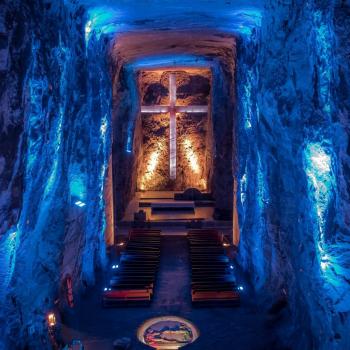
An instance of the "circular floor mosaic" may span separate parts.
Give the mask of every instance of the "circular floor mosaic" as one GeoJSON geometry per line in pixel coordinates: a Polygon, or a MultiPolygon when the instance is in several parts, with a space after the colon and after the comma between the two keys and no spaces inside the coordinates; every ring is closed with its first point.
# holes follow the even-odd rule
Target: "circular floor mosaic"
{"type": "Polygon", "coordinates": [[[155,349],[178,349],[190,343],[192,343],[198,338],[199,334],[198,329],[190,322],[179,317],[171,316],[164,316],[162,317],[152,318],[143,323],[139,328],[137,334],[139,340],[143,343],[155,349]]]}

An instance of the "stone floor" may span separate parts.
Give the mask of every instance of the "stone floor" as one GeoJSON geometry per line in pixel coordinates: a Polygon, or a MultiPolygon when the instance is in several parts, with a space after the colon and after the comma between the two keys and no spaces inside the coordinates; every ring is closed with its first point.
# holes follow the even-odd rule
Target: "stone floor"
{"type": "Polygon", "coordinates": [[[71,315],[65,315],[63,333],[66,340],[77,338],[83,340],[86,350],[111,350],[113,340],[123,337],[132,338],[132,349],[146,349],[147,347],[137,341],[136,334],[137,328],[147,319],[155,316],[172,315],[183,317],[191,321],[199,328],[200,334],[199,340],[185,348],[196,350],[217,350],[226,349],[245,350],[280,349],[272,344],[272,338],[271,329],[267,328],[266,318],[247,302],[247,296],[243,294],[242,306],[233,308],[221,308],[217,307],[199,308],[192,308],[190,300],[190,277],[188,249],[185,236],[164,236],[162,242],[162,251],[160,268],[153,303],[148,307],[133,307],[109,309],[102,308],[100,304],[100,298],[103,287],[102,283],[86,295],[71,315]]]}

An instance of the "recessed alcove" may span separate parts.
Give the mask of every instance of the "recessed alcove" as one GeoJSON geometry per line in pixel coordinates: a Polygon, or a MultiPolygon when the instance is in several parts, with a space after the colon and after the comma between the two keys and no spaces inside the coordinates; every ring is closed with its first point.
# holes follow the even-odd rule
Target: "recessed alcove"
{"type": "Polygon", "coordinates": [[[129,203],[135,198],[136,193],[146,191],[184,191],[189,188],[195,188],[203,192],[211,193],[215,202],[215,218],[221,220],[231,220],[233,213],[234,182],[233,168],[230,164],[237,151],[234,135],[236,126],[235,120],[235,40],[233,36],[206,32],[194,32],[185,33],[132,33],[119,36],[111,53],[115,62],[113,86],[113,186],[114,208],[116,222],[123,218],[129,203]],[[170,82],[168,78],[174,76],[176,89],[175,102],[176,125],[174,131],[175,138],[172,156],[170,152],[171,146],[170,108],[170,82]],[[193,110],[185,111],[180,109],[193,106],[193,110]],[[150,42],[147,46],[140,45],[144,41],[150,42]],[[175,158],[171,171],[171,158],[175,158]],[[151,107],[157,108],[152,113],[151,107]]]}
{"type": "Polygon", "coordinates": [[[212,113],[213,104],[223,103],[221,107],[234,103],[226,92],[213,92],[213,88],[224,89],[217,82],[229,84],[227,76],[221,77],[222,71],[216,67],[166,67],[160,68],[133,70],[122,68],[121,73],[122,80],[118,83],[119,89],[116,94],[118,102],[115,112],[113,159],[114,178],[113,183],[117,221],[121,219],[128,204],[137,192],[152,191],[174,191],[181,192],[193,187],[205,193],[212,193],[214,200],[218,199],[218,218],[229,219],[232,215],[232,204],[228,208],[226,203],[233,203],[233,181],[232,168],[228,167],[221,171],[220,156],[222,161],[232,159],[234,150],[233,141],[233,123],[229,121],[233,115],[232,110],[212,113]],[[174,127],[171,135],[170,76],[175,80],[174,104],[174,127]],[[225,146],[225,153],[219,156],[217,152],[225,146]],[[223,123],[227,126],[225,132],[220,131],[223,123]],[[220,206],[226,206],[222,211],[220,206]],[[120,167],[121,161],[125,166],[120,167]]]}
{"type": "Polygon", "coordinates": [[[138,165],[137,186],[137,191],[183,191],[189,188],[196,188],[202,191],[210,191],[211,185],[212,153],[212,125],[210,107],[211,70],[193,68],[180,70],[155,70],[139,71],[138,78],[141,104],[147,108],[154,106],[155,112],[143,113],[141,107],[140,124],[142,137],[141,158],[138,165]],[[175,77],[176,98],[174,102],[175,107],[190,107],[188,112],[175,112],[174,137],[174,178],[170,178],[170,112],[164,109],[165,113],[159,113],[158,108],[169,106],[170,100],[169,79],[170,75],[175,77]],[[207,107],[208,111],[196,113],[190,110],[197,105],[207,107]]]}

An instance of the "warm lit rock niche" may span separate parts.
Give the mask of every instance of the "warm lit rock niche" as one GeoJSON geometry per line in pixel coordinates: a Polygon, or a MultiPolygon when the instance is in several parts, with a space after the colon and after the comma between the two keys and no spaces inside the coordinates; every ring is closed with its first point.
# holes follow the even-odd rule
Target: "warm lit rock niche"
{"type": "Polygon", "coordinates": [[[212,134],[212,125],[210,113],[211,73],[208,69],[179,69],[175,70],[164,70],[141,71],[138,78],[141,102],[142,106],[169,106],[169,74],[174,74],[176,78],[176,106],[208,106],[208,113],[176,113],[176,178],[171,180],[169,171],[170,155],[170,113],[140,113],[142,133],[141,160],[138,169],[137,186],[138,190],[183,190],[190,187],[194,187],[204,191],[208,190],[212,152],[209,139],[212,134]]]}

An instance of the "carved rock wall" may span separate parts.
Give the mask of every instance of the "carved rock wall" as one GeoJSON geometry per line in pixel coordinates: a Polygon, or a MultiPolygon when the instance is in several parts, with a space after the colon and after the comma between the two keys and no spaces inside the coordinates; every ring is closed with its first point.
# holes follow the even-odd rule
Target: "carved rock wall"
{"type": "Polygon", "coordinates": [[[0,162],[1,166],[0,203],[1,228],[0,247],[1,277],[0,282],[0,347],[11,348],[49,349],[45,319],[46,313],[54,307],[54,300],[60,299],[59,307],[64,307],[65,299],[60,293],[62,279],[68,273],[72,275],[75,295],[82,287],[94,282],[96,268],[105,264],[104,228],[105,224],[103,190],[109,155],[109,135],[111,90],[106,56],[107,50],[106,42],[92,33],[87,37],[85,31],[85,11],[76,2],[50,1],[7,1],[1,4],[1,57],[0,70],[6,84],[1,79],[0,140],[0,162]]]}
{"type": "Polygon", "coordinates": [[[239,247],[239,262],[249,277],[260,305],[275,306],[270,322],[276,322],[280,328],[280,338],[287,348],[298,349],[349,349],[349,260],[349,190],[347,173],[349,157],[348,153],[349,135],[349,42],[344,38],[350,34],[349,21],[345,19],[350,7],[343,2],[323,1],[285,1],[281,3],[267,0],[266,15],[263,19],[261,31],[254,32],[250,39],[240,43],[238,53],[238,77],[237,86],[239,106],[239,127],[237,133],[239,148],[239,179],[238,206],[240,219],[241,239],[239,247]]]}

